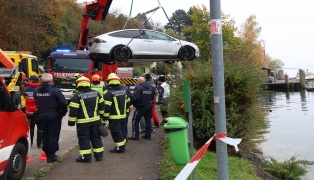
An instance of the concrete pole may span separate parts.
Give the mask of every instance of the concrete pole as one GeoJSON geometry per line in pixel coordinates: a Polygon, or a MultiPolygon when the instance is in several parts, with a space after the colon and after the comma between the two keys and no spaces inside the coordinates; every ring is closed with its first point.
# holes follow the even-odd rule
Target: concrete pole
{"type": "MultiPolygon", "coordinates": [[[[215,128],[215,135],[226,133],[226,121],[225,102],[224,79],[223,51],[222,42],[222,28],[221,11],[221,7],[220,0],[210,0],[210,17],[211,39],[211,52],[212,56],[213,76],[213,80],[214,92],[213,90],[214,98],[214,106],[215,128]]],[[[218,180],[229,180],[228,169],[228,163],[227,144],[219,140],[216,140],[217,165],[218,173],[218,180]]]]}

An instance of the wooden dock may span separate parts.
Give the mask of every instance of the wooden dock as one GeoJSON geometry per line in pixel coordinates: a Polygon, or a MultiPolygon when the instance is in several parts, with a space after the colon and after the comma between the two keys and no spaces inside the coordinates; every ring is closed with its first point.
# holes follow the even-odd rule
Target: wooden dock
{"type": "MultiPolygon", "coordinates": [[[[292,79],[293,80],[289,80],[288,84],[285,80],[276,80],[276,82],[268,83],[263,83],[262,86],[263,90],[274,91],[284,92],[291,91],[300,91],[302,87],[301,88],[301,84],[300,80],[292,79]]],[[[313,92],[314,90],[314,83],[313,85],[313,92]]]]}
{"type": "Polygon", "coordinates": [[[305,89],[308,91],[314,91],[314,80],[309,80],[307,81],[306,81],[305,85],[305,89]]]}

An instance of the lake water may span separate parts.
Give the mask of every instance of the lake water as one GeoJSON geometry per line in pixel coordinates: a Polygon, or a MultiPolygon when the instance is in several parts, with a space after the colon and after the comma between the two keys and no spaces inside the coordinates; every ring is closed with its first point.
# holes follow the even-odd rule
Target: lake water
{"type": "MultiPolygon", "coordinates": [[[[280,161],[288,160],[293,156],[297,156],[297,159],[304,160],[314,161],[314,92],[303,91],[299,92],[275,92],[264,94],[262,96],[262,106],[269,111],[267,118],[269,124],[268,131],[270,132],[265,134],[266,141],[260,145],[262,151],[265,157],[271,156],[280,161]]],[[[301,179],[308,180],[314,180],[314,166],[311,166],[308,173],[301,179]]]]}

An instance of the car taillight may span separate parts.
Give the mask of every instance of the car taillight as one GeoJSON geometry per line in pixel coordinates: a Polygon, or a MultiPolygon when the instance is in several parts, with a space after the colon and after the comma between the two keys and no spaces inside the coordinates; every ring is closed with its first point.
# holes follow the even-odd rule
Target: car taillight
{"type": "Polygon", "coordinates": [[[106,43],[106,41],[101,39],[94,39],[94,42],[97,43],[106,43]]]}

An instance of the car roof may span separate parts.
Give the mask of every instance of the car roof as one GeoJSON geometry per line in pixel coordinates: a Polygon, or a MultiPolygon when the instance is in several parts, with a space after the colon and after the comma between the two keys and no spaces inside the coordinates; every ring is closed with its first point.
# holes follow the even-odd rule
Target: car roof
{"type": "Polygon", "coordinates": [[[153,31],[159,33],[164,34],[168,36],[171,36],[167,34],[159,31],[148,29],[121,29],[123,30],[118,30],[105,33],[105,34],[109,34],[117,32],[126,31],[134,30],[137,31],[142,31],[140,30],[149,31],[153,31]]]}

